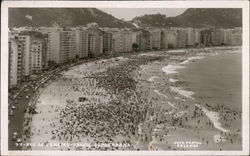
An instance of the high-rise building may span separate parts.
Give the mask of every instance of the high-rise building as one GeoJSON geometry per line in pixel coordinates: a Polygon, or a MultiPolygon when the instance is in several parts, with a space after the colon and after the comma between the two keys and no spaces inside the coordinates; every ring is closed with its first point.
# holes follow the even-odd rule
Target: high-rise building
{"type": "Polygon", "coordinates": [[[133,36],[136,36],[132,34],[134,33],[129,30],[125,30],[123,31],[124,35],[124,52],[128,52],[132,51],[133,40],[133,36]]]}
{"type": "Polygon", "coordinates": [[[224,42],[224,30],[222,29],[214,29],[212,30],[211,31],[211,42],[213,46],[218,46],[223,44],[224,42]]]}
{"type": "Polygon", "coordinates": [[[32,65],[30,52],[31,40],[31,36],[27,35],[20,35],[18,36],[19,44],[23,47],[22,52],[22,73],[23,71],[22,75],[24,79],[28,78],[32,72],[32,65]]]}
{"type": "Polygon", "coordinates": [[[24,49],[23,44],[19,44],[19,42],[18,37],[10,37],[9,40],[8,44],[9,48],[9,88],[11,88],[15,86],[21,81],[22,77],[22,61],[23,47],[24,49]]]}
{"type": "Polygon", "coordinates": [[[34,32],[21,32],[20,34],[10,35],[9,38],[9,83],[10,87],[14,86],[23,80],[25,80],[29,79],[32,74],[35,74],[42,70],[44,61],[43,58],[47,51],[46,47],[46,43],[45,40],[39,39],[35,37],[34,32]]]}
{"type": "Polygon", "coordinates": [[[75,30],[76,40],[76,57],[83,58],[88,57],[88,30],[87,32],[86,28],[80,28],[75,30]]]}
{"type": "Polygon", "coordinates": [[[166,35],[164,31],[164,28],[162,31],[161,29],[160,36],[161,34],[160,39],[160,49],[166,49],[166,43],[165,45],[166,37],[168,37],[164,35],[166,35]]]}
{"type": "Polygon", "coordinates": [[[76,42],[75,31],[69,30],[63,29],[65,30],[55,30],[51,31],[48,35],[48,61],[54,61],[57,63],[64,63],[72,59],[76,58],[77,53],[76,52],[76,42]]]}
{"type": "Polygon", "coordinates": [[[232,45],[242,45],[242,28],[234,28],[232,31],[232,45]]]}
{"type": "Polygon", "coordinates": [[[193,47],[195,44],[195,29],[193,28],[188,28],[184,29],[186,30],[186,46],[189,47],[193,47]]]}
{"type": "Polygon", "coordinates": [[[223,43],[226,45],[231,45],[232,43],[232,29],[224,29],[224,36],[223,43]]]}
{"type": "Polygon", "coordinates": [[[38,73],[42,70],[43,66],[42,67],[42,62],[43,56],[42,58],[43,52],[43,48],[44,50],[43,44],[41,40],[35,40],[31,42],[31,49],[30,53],[31,57],[31,63],[32,73],[34,74],[38,73]]]}
{"type": "Polygon", "coordinates": [[[114,52],[118,53],[120,52],[124,52],[124,34],[120,32],[122,31],[117,31],[119,32],[113,32],[113,46],[114,52]]]}
{"type": "Polygon", "coordinates": [[[137,34],[137,39],[136,43],[138,44],[138,47],[140,51],[149,50],[150,48],[150,35],[149,31],[143,30],[145,29],[140,29],[139,32],[138,36],[137,34]]]}
{"type": "Polygon", "coordinates": [[[108,33],[103,31],[102,33],[103,33],[102,37],[103,35],[103,53],[106,54],[111,54],[113,50],[113,38],[112,33],[108,33]]]}
{"type": "Polygon", "coordinates": [[[132,48],[132,51],[139,51],[141,47],[140,48],[141,44],[141,38],[142,40],[141,35],[141,31],[137,29],[132,30],[130,32],[131,36],[131,40],[132,46],[131,44],[132,48]]]}
{"type": "Polygon", "coordinates": [[[155,49],[156,50],[161,49],[162,45],[161,40],[162,42],[162,33],[161,29],[151,29],[149,30],[150,34],[150,39],[151,49],[155,49]]]}
{"type": "Polygon", "coordinates": [[[60,58],[60,30],[54,30],[48,33],[48,54],[47,56],[48,64],[53,61],[57,63],[61,63],[60,58]]]}
{"type": "Polygon", "coordinates": [[[177,29],[177,41],[178,39],[177,44],[178,42],[177,47],[182,48],[186,47],[186,31],[183,29],[177,29]]]}
{"type": "Polygon", "coordinates": [[[99,34],[90,33],[88,39],[88,54],[89,54],[93,56],[98,56],[102,54],[103,52],[103,40],[102,36],[98,35],[99,34]]]}
{"type": "Polygon", "coordinates": [[[201,30],[200,34],[201,38],[201,44],[204,46],[211,46],[211,30],[205,29],[206,30],[201,30]]]}
{"type": "Polygon", "coordinates": [[[42,42],[42,69],[47,69],[48,67],[47,54],[48,56],[47,49],[48,51],[47,45],[48,47],[48,40],[49,39],[45,38],[44,39],[42,42]]]}
{"type": "Polygon", "coordinates": [[[166,29],[168,30],[164,30],[165,36],[165,48],[174,48],[178,47],[178,35],[177,30],[171,29],[166,29]]]}
{"type": "Polygon", "coordinates": [[[101,56],[99,55],[103,54],[103,38],[101,30],[99,30],[96,24],[92,24],[87,28],[88,34],[88,52],[89,56],[93,57],[96,56],[101,56]]]}
{"type": "Polygon", "coordinates": [[[68,31],[66,37],[68,41],[68,48],[66,52],[64,52],[68,54],[67,59],[68,60],[73,60],[77,58],[78,57],[76,51],[76,32],[74,31],[68,31]]]}
{"type": "Polygon", "coordinates": [[[200,41],[201,43],[200,38],[200,29],[194,29],[194,40],[195,46],[196,46],[200,45],[200,41]]]}
{"type": "Polygon", "coordinates": [[[121,30],[117,32],[113,32],[114,47],[114,51],[117,52],[128,52],[132,51],[132,48],[133,42],[136,42],[136,38],[135,33],[133,36],[133,32],[129,30],[124,29],[122,30],[121,30]]]}

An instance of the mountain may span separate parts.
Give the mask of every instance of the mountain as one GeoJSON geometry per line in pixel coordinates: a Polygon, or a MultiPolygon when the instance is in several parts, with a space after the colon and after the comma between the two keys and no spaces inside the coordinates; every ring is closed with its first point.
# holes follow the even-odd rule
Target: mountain
{"type": "Polygon", "coordinates": [[[189,8],[191,9],[187,9],[184,13],[175,17],[166,17],[166,15],[159,14],[143,15],[145,16],[135,17],[131,22],[135,22],[141,26],[144,27],[150,26],[155,27],[165,27],[167,26],[172,27],[194,27],[198,28],[203,27],[207,27],[212,28],[210,27],[226,28],[241,27],[242,25],[242,10],[238,8],[189,8]]]}
{"type": "Polygon", "coordinates": [[[89,23],[95,22],[99,24],[100,27],[112,27],[117,28],[130,27],[134,27],[131,23],[120,20],[102,11],[95,8],[9,8],[9,27],[33,26],[53,26],[58,25],[64,27],[71,27],[85,25],[89,23]]]}

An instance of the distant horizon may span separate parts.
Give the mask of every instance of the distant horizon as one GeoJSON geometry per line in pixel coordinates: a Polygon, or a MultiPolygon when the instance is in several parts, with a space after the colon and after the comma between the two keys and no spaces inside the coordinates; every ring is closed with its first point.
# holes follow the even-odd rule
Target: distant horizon
{"type": "Polygon", "coordinates": [[[179,15],[186,11],[189,8],[96,8],[106,13],[110,14],[115,17],[119,19],[122,19],[126,21],[130,21],[134,18],[140,16],[151,14],[156,14],[158,13],[166,15],[168,17],[174,17],[179,15]]]}

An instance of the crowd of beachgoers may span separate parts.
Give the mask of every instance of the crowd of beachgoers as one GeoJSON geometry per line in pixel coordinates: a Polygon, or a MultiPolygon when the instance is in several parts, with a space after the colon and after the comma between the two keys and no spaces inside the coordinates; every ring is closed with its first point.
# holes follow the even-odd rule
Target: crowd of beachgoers
{"type": "Polygon", "coordinates": [[[213,105],[206,103],[205,98],[201,97],[194,98],[193,93],[189,87],[188,82],[182,82],[172,78],[170,75],[177,72],[176,71],[190,61],[208,56],[215,55],[234,50],[225,49],[203,49],[183,50],[177,51],[171,55],[164,51],[160,52],[156,52],[105,59],[87,63],[73,67],[67,71],[62,73],[61,76],[40,91],[31,105],[29,109],[33,109],[37,112],[35,114],[28,110],[24,127],[23,136],[28,136],[30,143],[43,143],[43,146],[34,146],[30,148],[33,150],[41,149],[76,150],[183,150],[210,149],[219,150],[230,149],[241,142],[241,128],[233,126],[235,122],[241,122],[241,111],[234,110],[222,104],[213,105]],[[67,146],[62,146],[63,143],[71,143],[67,146]]]}

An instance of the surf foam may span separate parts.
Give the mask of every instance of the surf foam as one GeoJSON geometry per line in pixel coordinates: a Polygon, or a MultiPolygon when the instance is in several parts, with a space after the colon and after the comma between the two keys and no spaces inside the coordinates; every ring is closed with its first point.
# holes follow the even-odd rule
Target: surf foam
{"type": "Polygon", "coordinates": [[[196,56],[194,57],[190,57],[186,60],[180,63],[181,64],[186,64],[193,60],[199,59],[203,59],[205,57],[201,56],[196,56]]]}
{"type": "Polygon", "coordinates": [[[174,92],[179,93],[177,94],[183,95],[183,96],[193,100],[195,99],[191,96],[195,93],[191,91],[182,90],[180,87],[172,87],[171,85],[170,90],[172,90],[174,92]]]}
{"type": "Polygon", "coordinates": [[[177,69],[181,69],[186,67],[183,66],[175,65],[169,65],[162,67],[162,71],[166,73],[167,74],[173,74],[178,73],[177,69]]]}
{"type": "Polygon", "coordinates": [[[219,121],[219,113],[212,111],[207,110],[206,108],[200,105],[196,104],[195,104],[196,106],[202,109],[202,110],[205,114],[212,122],[215,128],[223,132],[229,132],[229,130],[222,127],[222,125],[219,121]]]}
{"type": "Polygon", "coordinates": [[[168,80],[173,83],[179,81],[179,80],[171,78],[168,80]]]}

